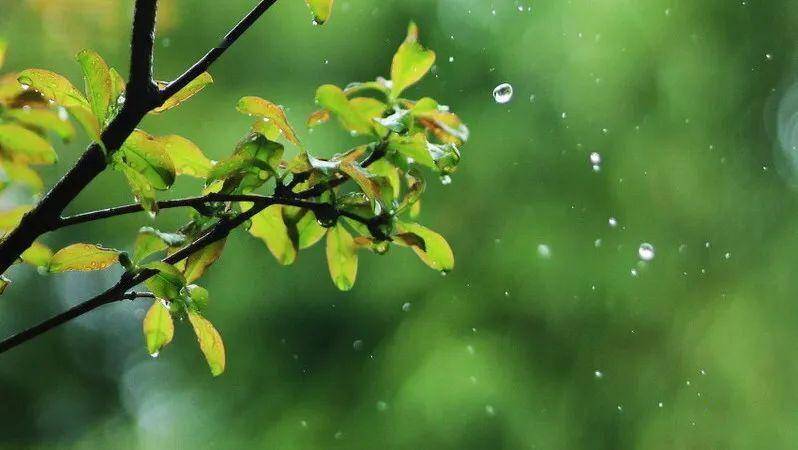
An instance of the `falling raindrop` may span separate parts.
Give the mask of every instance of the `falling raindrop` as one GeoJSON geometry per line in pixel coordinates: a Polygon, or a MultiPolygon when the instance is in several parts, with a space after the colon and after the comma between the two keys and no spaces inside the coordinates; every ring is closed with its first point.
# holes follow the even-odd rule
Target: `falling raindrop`
{"type": "Polygon", "coordinates": [[[551,256],[551,249],[548,245],[544,244],[540,244],[539,246],[538,244],[537,251],[539,256],[544,259],[549,259],[551,256]]]}
{"type": "Polygon", "coordinates": [[[618,223],[617,219],[613,217],[611,217],[608,219],[608,223],[611,228],[613,228],[617,227],[618,223]]]}
{"type": "Polygon", "coordinates": [[[360,351],[362,350],[364,346],[364,342],[361,340],[355,340],[353,343],[353,349],[356,351],[360,351]]]}
{"type": "Polygon", "coordinates": [[[604,377],[604,373],[603,372],[599,370],[595,370],[594,373],[594,377],[598,379],[600,379],[604,377]]]}
{"type": "Polygon", "coordinates": [[[654,246],[648,243],[644,243],[640,245],[638,250],[638,254],[641,260],[646,261],[650,261],[654,259],[655,255],[655,250],[654,246]]]}
{"type": "Polygon", "coordinates": [[[388,404],[384,401],[379,401],[376,403],[376,407],[378,411],[382,412],[387,410],[388,408],[388,404]]]}
{"type": "Polygon", "coordinates": [[[601,164],[602,160],[602,155],[597,152],[592,152],[589,157],[590,163],[595,166],[601,164]]]}
{"type": "Polygon", "coordinates": [[[495,409],[492,405],[486,405],[485,408],[486,413],[490,416],[494,416],[496,414],[495,409]]]}
{"type": "Polygon", "coordinates": [[[402,306],[402,311],[407,312],[408,312],[411,310],[412,306],[413,305],[409,302],[405,302],[402,306]]]}
{"type": "Polygon", "coordinates": [[[500,104],[504,104],[509,103],[513,96],[513,87],[508,83],[504,83],[499,85],[495,88],[493,92],[493,96],[496,102],[500,104]]]}

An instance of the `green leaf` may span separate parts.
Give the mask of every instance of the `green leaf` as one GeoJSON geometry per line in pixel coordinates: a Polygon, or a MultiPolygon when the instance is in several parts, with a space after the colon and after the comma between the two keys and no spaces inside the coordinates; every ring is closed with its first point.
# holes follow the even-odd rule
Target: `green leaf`
{"type": "Polygon", "coordinates": [[[143,175],[152,187],[157,190],[166,190],[174,183],[176,172],[174,164],[166,151],[163,143],[151,135],[136,129],[128,138],[118,151],[114,153],[114,160],[118,163],[126,166],[143,175]]]}
{"type": "Polygon", "coordinates": [[[304,210],[306,211],[295,225],[297,230],[298,242],[299,249],[305,249],[314,245],[322,239],[326,235],[327,230],[319,224],[314,213],[309,210],[304,210]]]}
{"type": "Polygon", "coordinates": [[[27,127],[43,131],[49,131],[55,133],[61,139],[66,142],[74,138],[75,130],[72,124],[68,121],[67,117],[49,109],[31,108],[29,109],[12,109],[3,112],[3,116],[13,120],[27,127]]]}
{"type": "Polygon", "coordinates": [[[223,342],[220,334],[210,322],[200,315],[193,312],[189,312],[188,317],[196,335],[201,349],[204,355],[213,376],[217,376],[224,372],[226,363],[225,350],[223,342]]]}
{"type": "Polygon", "coordinates": [[[186,281],[182,273],[175,266],[162,262],[159,261],[147,264],[143,268],[159,271],[145,282],[149,290],[158,297],[170,301],[180,297],[180,292],[186,285],[186,281]]]}
{"type": "Polygon", "coordinates": [[[62,76],[53,72],[41,69],[27,69],[20,73],[18,80],[21,84],[37,91],[45,98],[54,102],[59,105],[68,108],[77,106],[91,111],[91,106],[84,96],[71,84],[71,82],[62,76]]]}
{"type": "Polygon", "coordinates": [[[178,233],[165,233],[150,227],[142,227],[140,230],[134,245],[133,258],[133,263],[138,264],[150,255],[163,251],[170,247],[174,247],[182,245],[186,240],[186,236],[178,233]]]}
{"type": "Polygon", "coordinates": [[[288,122],[286,115],[282,107],[259,97],[249,96],[240,99],[237,105],[237,110],[243,114],[254,116],[264,121],[269,122],[275,125],[285,137],[289,141],[298,146],[301,145],[297,137],[295,132],[288,122]]]}
{"type": "Polygon", "coordinates": [[[310,9],[313,15],[314,24],[322,25],[328,21],[332,11],[334,0],[305,0],[310,9]]]}
{"type": "Polygon", "coordinates": [[[412,248],[425,264],[434,269],[443,272],[451,271],[454,267],[454,256],[450,246],[445,239],[441,235],[418,224],[410,222],[399,222],[398,227],[399,231],[405,233],[411,233],[420,237],[424,242],[424,249],[417,246],[412,246],[412,248]]]}
{"type": "Polygon", "coordinates": [[[172,341],[174,334],[174,322],[168,309],[160,300],[156,300],[151,306],[145,316],[143,323],[143,332],[148,353],[153,356],[157,356],[163,347],[172,341]]]}
{"type": "MultiPolygon", "coordinates": [[[[177,106],[184,102],[202,90],[209,85],[213,83],[213,78],[209,73],[204,72],[179,91],[165,101],[163,105],[153,110],[152,113],[157,114],[164,112],[177,106]]],[[[161,89],[166,87],[168,83],[162,82],[157,83],[161,89]]]]}
{"type": "Polygon", "coordinates": [[[24,205],[0,212],[0,231],[6,233],[16,228],[19,224],[25,214],[33,208],[28,205],[24,205]]]}
{"type": "Polygon", "coordinates": [[[291,265],[295,261],[297,254],[297,244],[291,237],[287,226],[283,217],[283,205],[272,205],[254,216],[252,219],[252,224],[249,230],[250,234],[262,240],[276,259],[280,265],[291,265]]]}
{"type": "Polygon", "coordinates": [[[164,149],[174,164],[177,176],[183,174],[203,179],[207,178],[212,165],[211,161],[206,157],[198,146],[189,140],[177,135],[171,135],[157,138],[163,145],[164,149]]]}
{"type": "Polygon", "coordinates": [[[220,180],[225,180],[225,191],[237,190],[241,192],[248,192],[262,185],[274,175],[279,167],[285,149],[281,144],[271,141],[262,135],[256,133],[252,133],[238,144],[233,156],[214,165],[208,176],[207,184],[220,180]]]}
{"type": "Polygon", "coordinates": [[[436,169],[435,162],[429,151],[427,138],[422,132],[411,136],[391,135],[388,141],[388,151],[395,151],[421,165],[430,168],[436,169]]]}
{"type": "Polygon", "coordinates": [[[449,111],[449,107],[440,105],[434,100],[430,98],[424,98],[415,103],[410,111],[412,116],[425,128],[442,143],[447,144],[453,144],[459,146],[466,142],[469,138],[470,132],[468,128],[457,115],[449,111]]]}
{"type": "Polygon", "coordinates": [[[57,155],[50,143],[36,133],[16,124],[10,123],[0,124],[0,152],[13,161],[30,164],[54,164],[57,160],[57,155]]]}
{"type": "Polygon", "coordinates": [[[322,85],[317,89],[316,96],[316,103],[322,107],[336,115],[345,129],[351,133],[366,135],[374,133],[374,128],[370,120],[362,115],[350,102],[350,101],[341,89],[333,85],[322,85]]]}
{"type": "Polygon", "coordinates": [[[27,264],[37,267],[47,267],[53,255],[52,250],[46,246],[38,242],[34,242],[31,246],[23,252],[20,258],[27,264]]]}
{"type": "Polygon", "coordinates": [[[113,82],[109,67],[100,55],[94,51],[90,50],[83,50],[77,54],[76,58],[81,66],[84,78],[85,88],[92,111],[100,123],[104,124],[108,117],[109,109],[112,99],[113,82]]]}
{"type": "Polygon", "coordinates": [[[91,271],[102,270],[107,268],[118,262],[120,251],[106,248],[97,245],[89,244],[80,243],[73,244],[60,250],[53,255],[49,262],[48,271],[52,273],[60,273],[68,271],[91,271]]]}
{"type": "Polygon", "coordinates": [[[332,279],[337,288],[343,291],[351,290],[356,280],[358,263],[357,247],[350,233],[349,233],[340,222],[334,227],[329,229],[327,233],[327,240],[326,253],[329,271],[332,279]]]}
{"type": "Polygon", "coordinates": [[[126,88],[126,82],[116,69],[112,68],[110,69],[111,83],[111,105],[110,103],[111,109],[115,109],[116,107],[120,105],[120,98],[124,95],[126,88]]]}
{"type": "Polygon", "coordinates": [[[201,312],[207,307],[209,300],[209,292],[204,288],[195,284],[187,285],[188,296],[191,302],[194,309],[201,312]]]}
{"type": "Polygon", "coordinates": [[[223,252],[226,240],[221,240],[207,246],[191,255],[186,262],[185,268],[183,272],[188,283],[191,283],[199,279],[212,264],[217,261],[223,252]]]}
{"type": "Polygon", "coordinates": [[[418,28],[415,23],[411,22],[408,29],[408,33],[405,40],[401,45],[393,58],[391,73],[393,84],[391,92],[391,97],[395,99],[399,97],[404,90],[417,82],[426,75],[435,62],[436,57],[435,52],[424,48],[418,41],[418,28]]]}
{"type": "Polygon", "coordinates": [[[153,218],[158,211],[158,207],[156,197],[156,193],[152,185],[145,176],[126,165],[119,164],[115,167],[124,174],[134,196],[137,202],[141,204],[144,210],[148,212],[153,218]]]}

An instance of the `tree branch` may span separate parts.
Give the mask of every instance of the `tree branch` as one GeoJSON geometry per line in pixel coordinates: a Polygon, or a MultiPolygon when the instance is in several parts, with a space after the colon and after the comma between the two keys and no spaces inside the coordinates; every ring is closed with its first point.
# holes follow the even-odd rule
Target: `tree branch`
{"type": "Polygon", "coordinates": [[[131,102],[136,99],[151,98],[153,92],[158,91],[153,79],[153,52],[155,36],[155,31],[157,4],[157,0],[136,0],[131,43],[131,56],[130,69],[127,92],[142,93],[148,94],[131,98],[131,102]]]}
{"type": "Polygon", "coordinates": [[[148,112],[165,101],[194,78],[206,70],[270,7],[274,4],[277,0],[264,0],[227,34],[218,48],[213,49],[195,65],[161,92],[154,90],[150,93],[152,77],[152,45],[154,37],[156,5],[157,0],[137,0],[135,5],[133,35],[131,42],[131,76],[125,102],[119,113],[102,133],[101,143],[92,143],[81,157],[56,185],[22,219],[19,225],[0,241],[0,274],[4,273],[35,240],[52,229],[65,209],[107,166],[106,157],[120,147],[148,112]]]}
{"type": "Polygon", "coordinates": [[[161,91],[162,103],[179,91],[204,72],[230,47],[236,42],[238,38],[246,32],[277,0],[263,0],[244,17],[236,26],[232,28],[219,44],[219,45],[211,50],[184,73],[168,85],[161,91]]]}

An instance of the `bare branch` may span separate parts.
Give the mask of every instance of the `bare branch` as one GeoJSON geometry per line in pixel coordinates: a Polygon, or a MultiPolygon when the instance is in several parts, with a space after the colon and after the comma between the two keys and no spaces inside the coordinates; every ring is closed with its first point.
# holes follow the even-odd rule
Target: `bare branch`
{"type": "Polygon", "coordinates": [[[157,88],[153,81],[153,52],[155,36],[155,31],[157,4],[157,0],[136,0],[131,43],[131,53],[130,72],[127,91],[135,93],[144,93],[148,95],[139,95],[131,97],[131,101],[148,98],[157,88]]]}
{"type": "Polygon", "coordinates": [[[209,69],[212,64],[230,47],[235,43],[237,39],[247,31],[269,8],[275,4],[277,0],[263,0],[252,10],[232,29],[228,33],[222,40],[217,47],[212,49],[185,72],[161,91],[161,100],[164,102],[200,75],[209,69]]]}

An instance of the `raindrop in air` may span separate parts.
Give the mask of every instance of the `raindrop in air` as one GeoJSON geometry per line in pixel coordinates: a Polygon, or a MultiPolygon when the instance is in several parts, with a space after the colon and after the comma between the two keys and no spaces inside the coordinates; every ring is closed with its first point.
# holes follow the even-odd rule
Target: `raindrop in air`
{"type": "Polygon", "coordinates": [[[500,104],[506,104],[512,99],[513,95],[513,87],[508,83],[503,83],[495,88],[493,92],[493,96],[496,102],[500,104]]]}
{"type": "Polygon", "coordinates": [[[654,259],[655,255],[655,250],[654,246],[648,243],[644,243],[640,245],[638,250],[638,254],[641,260],[646,261],[650,261],[654,259]]]}
{"type": "Polygon", "coordinates": [[[603,377],[604,375],[602,371],[598,370],[595,370],[594,373],[594,377],[598,379],[604,378],[603,377]]]}
{"type": "Polygon", "coordinates": [[[611,228],[613,228],[617,227],[618,223],[617,219],[613,217],[611,217],[608,219],[608,223],[611,228]]]}
{"type": "Polygon", "coordinates": [[[539,246],[538,244],[537,251],[539,256],[544,259],[549,259],[551,256],[551,249],[548,245],[544,244],[540,244],[539,246]]]}
{"type": "Polygon", "coordinates": [[[411,310],[412,306],[413,305],[409,302],[405,302],[402,306],[402,311],[407,312],[408,312],[411,310]]]}
{"type": "Polygon", "coordinates": [[[356,351],[360,351],[363,349],[364,345],[363,341],[361,340],[355,340],[353,343],[353,349],[356,351]]]}

